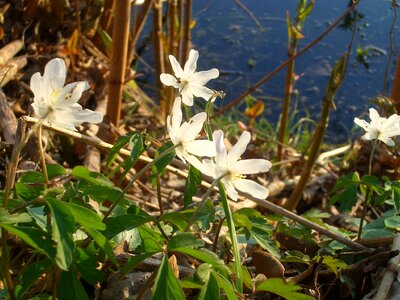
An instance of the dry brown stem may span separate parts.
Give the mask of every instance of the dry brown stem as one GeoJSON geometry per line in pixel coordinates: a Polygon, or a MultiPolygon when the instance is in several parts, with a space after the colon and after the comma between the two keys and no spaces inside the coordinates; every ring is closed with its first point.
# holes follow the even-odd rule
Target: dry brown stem
{"type": "Polygon", "coordinates": [[[9,107],[8,102],[5,95],[1,89],[0,92],[0,128],[5,141],[11,144],[15,144],[15,140],[17,127],[17,120],[11,108],[9,107]]]}
{"type": "Polygon", "coordinates": [[[113,27],[113,44],[110,63],[110,73],[108,83],[108,96],[107,115],[112,123],[117,127],[119,126],[122,103],[123,86],[125,81],[125,76],[127,56],[127,51],[129,36],[130,12],[131,5],[130,0],[118,0],[115,4],[115,13],[113,27]]]}

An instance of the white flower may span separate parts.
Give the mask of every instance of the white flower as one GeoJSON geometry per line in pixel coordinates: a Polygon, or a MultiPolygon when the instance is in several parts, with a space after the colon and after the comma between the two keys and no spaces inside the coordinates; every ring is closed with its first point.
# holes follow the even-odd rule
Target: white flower
{"type": "Polygon", "coordinates": [[[206,119],[206,113],[204,112],[199,113],[194,116],[187,122],[182,123],[181,98],[177,97],[175,100],[173,105],[172,116],[167,116],[167,130],[171,140],[174,145],[179,145],[175,150],[177,155],[182,161],[186,162],[186,160],[195,167],[198,168],[202,166],[201,162],[194,156],[203,156],[212,157],[216,155],[215,147],[213,141],[203,140],[195,140],[197,136],[200,132],[206,119]]]}
{"type": "Polygon", "coordinates": [[[390,138],[394,136],[400,135],[400,115],[394,114],[388,118],[380,117],[378,113],[374,108],[370,108],[369,111],[370,115],[371,123],[369,123],[364,120],[358,118],[354,118],[354,122],[365,130],[366,132],[363,137],[363,139],[370,140],[376,139],[380,140],[389,146],[394,146],[394,141],[390,138]]]}
{"type": "Polygon", "coordinates": [[[179,89],[179,93],[182,97],[182,102],[189,106],[193,106],[193,96],[200,97],[208,101],[214,93],[214,91],[204,86],[209,80],[217,78],[219,76],[219,72],[216,68],[206,71],[196,72],[197,62],[199,55],[198,51],[191,49],[188,58],[183,70],[182,68],[174,56],[169,55],[169,59],[171,63],[175,76],[169,74],[163,73],[159,76],[162,83],[168,86],[172,86],[179,89]]]}
{"type": "Polygon", "coordinates": [[[264,199],[268,196],[269,190],[254,181],[246,179],[244,175],[251,174],[255,174],[269,171],[271,164],[268,160],[262,159],[248,159],[240,160],[240,156],[244,153],[251,137],[250,132],[244,131],[235,145],[227,152],[224,142],[224,136],[222,131],[219,130],[214,132],[213,136],[217,154],[214,161],[207,159],[203,159],[203,166],[200,170],[207,175],[211,176],[215,179],[225,175],[221,181],[224,185],[228,195],[231,199],[236,201],[238,196],[236,189],[259,199],[264,199]]]}
{"type": "Polygon", "coordinates": [[[66,68],[64,60],[57,58],[51,60],[46,64],[43,78],[39,72],[32,75],[30,82],[30,87],[34,95],[34,101],[32,106],[36,114],[42,119],[54,125],[75,131],[77,126],[84,122],[97,123],[101,122],[103,118],[102,114],[87,109],[83,110],[80,104],[77,103],[83,92],[89,88],[89,84],[85,81],[71,83],[64,86],[66,75],[66,68]]]}

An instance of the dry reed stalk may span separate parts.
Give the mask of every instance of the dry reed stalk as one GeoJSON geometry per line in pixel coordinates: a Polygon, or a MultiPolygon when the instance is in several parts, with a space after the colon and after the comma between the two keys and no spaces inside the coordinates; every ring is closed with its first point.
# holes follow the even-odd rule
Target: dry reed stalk
{"type": "Polygon", "coordinates": [[[145,23],[149,14],[151,6],[152,6],[153,0],[147,0],[142,5],[138,15],[136,17],[134,21],[134,25],[131,30],[130,32],[130,36],[128,52],[128,58],[127,62],[129,67],[131,65],[134,58],[136,45],[138,39],[143,29],[145,23]]]}
{"type": "Polygon", "coordinates": [[[400,113],[400,52],[397,59],[397,62],[394,76],[392,89],[390,98],[394,101],[395,105],[395,110],[396,108],[397,113],[400,113]]]}
{"type": "MultiPolygon", "coordinates": [[[[111,24],[112,24],[113,15],[115,0],[105,0],[105,1],[102,14],[100,18],[99,26],[98,30],[102,30],[108,33],[110,33],[111,24]]],[[[96,33],[93,39],[93,42],[96,46],[99,49],[104,53],[106,53],[104,44],[102,40],[101,36],[97,30],[96,33]]]]}
{"type": "Polygon", "coordinates": [[[127,51],[129,35],[130,15],[130,11],[131,5],[130,0],[118,0],[115,4],[115,12],[113,26],[113,44],[110,62],[110,73],[108,83],[108,96],[107,115],[112,123],[117,127],[119,126],[122,103],[122,99],[123,87],[125,79],[126,64],[127,58],[127,51]]]}
{"type": "Polygon", "coordinates": [[[183,49],[182,54],[181,63],[184,63],[187,59],[190,48],[191,40],[191,26],[192,6],[192,0],[186,0],[185,7],[184,25],[183,42],[183,49]]]}
{"type": "MultiPolygon", "coordinates": [[[[292,91],[293,89],[295,60],[291,60],[288,66],[285,81],[285,88],[281,114],[280,119],[278,137],[277,157],[277,161],[283,160],[285,155],[285,149],[286,141],[290,107],[292,91]]],[[[288,56],[291,57],[296,54],[298,38],[293,38],[290,48],[288,52],[288,56]]]]}
{"type": "Polygon", "coordinates": [[[177,31],[178,33],[176,43],[176,49],[174,49],[173,54],[177,59],[178,61],[182,63],[182,45],[183,29],[183,25],[184,21],[183,16],[183,0],[178,0],[177,10],[178,22],[178,26],[177,31]]]}
{"type": "Polygon", "coordinates": [[[333,107],[335,95],[344,77],[347,57],[347,51],[339,60],[336,64],[331,73],[331,75],[325,94],[322,105],[320,120],[315,129],[310,147],[308,158],[304,167],[299,181],[291,195],[285,204],[285,208],[290,211],[296,208],[301,198],[318,156],[325,132],[328,125],[331,108],[333,107]]]}
{"type": "Polygon", "coordinates": [[[164,59],[163,43],[162,30],[162,16],[163,18],[162,9],[162,4],[161,0],[153,0],[153,39],[154,57],[154,61],[156,74],[158,96],[159,100],[161,113],[165,116],[168,111],[168,104],[166,98],[162,92],[163,90],[163,86],[160,80],[160,74],[165,72],[164,59]]]}

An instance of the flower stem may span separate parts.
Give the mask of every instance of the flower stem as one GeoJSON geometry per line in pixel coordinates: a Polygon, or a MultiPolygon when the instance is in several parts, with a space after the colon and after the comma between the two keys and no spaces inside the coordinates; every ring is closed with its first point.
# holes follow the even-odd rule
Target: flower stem
{"type": "Polygon", "coordinates": [[[190,221],[186,227],[185,231],[188,231],[189,229],[196,219],[199,213],[203,206],[205,201],[206,201],[210,194],[213,190],[220,182],[225,175],[226,174],[224,174],[213,181],[211,185],[203,196],[197,207],[196,211],[194,212],[192,217],[190,221]]]}
{"type": "Polygon", "coordinates": [[[236,277],[236,288],[238,292],[243,293],[243,284],[241,264],[240,258],[240,254],[238,244],[235,227],[233,217],[229,205],[225,189],[222,183],[220,181],[219,186],[219,190],[224,211],[228,227],[233,250],[234,260],[235,258],[234,269],[236,277]]]}
{"type": "Polygon", "coordinates": [[[45,185],[47,186],[49,181],[48,176],[47,168],[45,158],[45,153],[43,148],[42,139],[42,126],[39,126],[38,131],[38,140],[40,155],[42,167],[42,169],[45,181],[45,185]]]}
{"type": "MultiPolygon", "coordinates": [[[[366,190],[366,195],[364,201],[363,206],[360,223],[356,241],[359,242],[361,238],[362,230],[367,210],[367,208],[370,202],[371,194],[371,187],[367,185],[366,190]]],[[[378,143],[378,139],[375,139],[372,146],[371,152],[369,158],[368,171],[368,175],[372,175],[372,161],[375,150],[378,143]]]]}
{"type": "Polygon", "coordinates": [[[144,167],[132,178],[128,184],[124,189],[119,196],[113,203],[109,209],[104,215],[103,222],[108,218],[111,213],[122,199],[124,198],[124,196],[129,190],[137,179],[139,179],[142,175],[159,161],[166,156],[176,149],[177,147],[181,146],[181,144],[177,144],[167,149],[163,152],[157,157],[155,158],[144,167]]]}

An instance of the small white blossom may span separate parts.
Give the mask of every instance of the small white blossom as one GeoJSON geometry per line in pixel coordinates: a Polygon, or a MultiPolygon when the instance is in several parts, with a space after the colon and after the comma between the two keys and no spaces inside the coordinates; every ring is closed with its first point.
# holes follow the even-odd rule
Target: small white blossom
{"type": "Polygon", "coordinates": [[[224,185],[228,195],[231,199],[236,201],[238,197],[238,193],[235,189],[259,199],[264,199],[268,196],[269,190],[252,180],[245,179],[245,175],[266,172],[271,168],[271,164],[268,160],[262,159],[248,159],[240,160],[240,156],[244,153],[251,137],[250,132],[244,131],[235,145],[227,152],[224,142],[224,136],[222,130],[214,131],[213,137],[217,153],[215,158],[215,162],[209,159],[203,159],[203,166],[200,170],[205,174],[211,176],[215,179],[225,175],[221,181],[224,185]]]}
{"type": "Polygon", "coordinates": [[[380,117],[378,113],[374,108],[370,108],[369,110],[371,122],[369,123],[364,120],[358,118],[354,118],[354,123],[363,128],[366,132],[363,137],[363,139],[370,140],[376,139],[380,140],[389,146],[394,146],[394,141],[390,138],[394,136],[400,135],[400,115],[394,114],[388,118],[380,117]]]}
{"type": "Polygon", "coordinates": [[[170,62],[175,75],[163,73],[159,76],[162,83],[168,86],[172,86],[179,89],[179,93],[182,97],[182,102],[189,106],[193,106],[193,96],[200,97],[208,101],[214,93],[214,91],[204,86],[209,80],[217,78],[219,76],[219,72],[216,68],[206,71],[196,72],[197,62],[199,55],[198,51],[191,49],[189,55],[188,60],[187,60],[183,69],[182,68],[174,56],[169,55],[170,62]]]}
{"type": "Polygon", "coordinates": [[[32,75],[30,82],[30,88],[34,94],[34,98],[32,106],[36,114],[40,118],[54,125],[71,130],[76,130],[75,126],[77,126],[84,122],[97,123],[101,122],[103,118],[101,113],[92,111],[88,109],[83,110],[81,105],[77,103],[83,92],[89,88],[89,84],[85,81],[71,83],[64,86],[66,78],[66,68],[64,60],[57,58],[51,60],[46,64],[43,76],[38,72],[32,75]]]}
{"type": "Polygon", "coordinates": [[[202,166],[201,162],[194,156],[204,157],[202,156],[212,157],[216,155],[215,147],[213,141],[203,140],[195,140],[202,129],[206,118],[206,113],[204,112],[199,113],[194,116],[187,122],[182,123],[181,98],[177,97],[175,100],[173,105],[172,116],[167,116],[167,130],[171,140],[174,145],[179,145],[175,150],[178,157],[185,162],[187,161],[195,167],[198,168],[202,166]]]}

